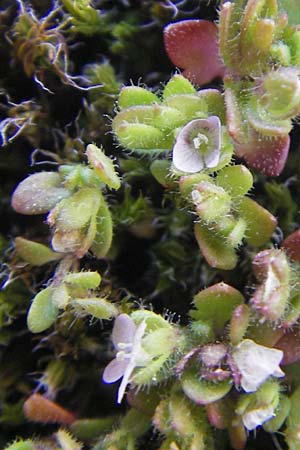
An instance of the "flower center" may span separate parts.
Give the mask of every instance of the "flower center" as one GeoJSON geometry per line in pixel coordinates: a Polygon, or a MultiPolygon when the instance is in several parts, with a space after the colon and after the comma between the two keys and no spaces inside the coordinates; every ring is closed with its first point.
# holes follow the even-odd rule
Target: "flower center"
{"type": "Polygon", "coordinates": [[[193,144],[196,150],[199,150],[202,145],[203,147],[203,143],[206,147],[210,139],[208,139],[204,134],[198,133],[196,137],[193,138],[193,144]]]}
{"type": "Polygon", "coordinates": [[[121,350],[117,352],[116,357],[117,361],[119,361],[130,360],[132,353],[133,347],[133,343],[118,343],[118,348],[121,350]]]}

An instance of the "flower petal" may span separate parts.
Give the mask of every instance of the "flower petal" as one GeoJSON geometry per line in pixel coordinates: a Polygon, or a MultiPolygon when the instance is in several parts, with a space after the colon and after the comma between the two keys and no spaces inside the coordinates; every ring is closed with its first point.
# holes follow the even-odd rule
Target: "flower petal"
{"type": "Polygon", "coordinates": [[[242,419],[244,426],[250,431],[261,425],[265,422],[270,419],[274,416],[274,407],[272,406],[267,406],[269,407],[261,408],[261,407],[250,411],[243,414],[242,419]]]}
{"type": "Polygon", "coordinates": [[[130,316],[126,314],[120,314],[116,319],[114,325],[112,333],[112,340],[115,347],[118,351],[119,347],[118,344],[122,343],[126,344],[127,343],[133,343],[134,335],[136,331],[136,326],[130,316]]]}
{"type": "Polygon", "coordinates": [[[207,119],[207,123],[203,123],[203,126],[209,134],[210,138],[210,150],[204,155],[205,167],[212,168],[218,165],[220,159],[221,139],[221,124],[220,119],[216,116],[212,116],[207,119]]]}
{"type": "Polygon", "coordinates": [[[127,366],[120,385],[119,388],[118,392],[117,403],[121,404],[127,386],[130,382],[130,379],[131,375],[135,368],[135,364],[134,360],[131,360],[127,366]]]}
{"type": "Polygon", "coordinates": [[[232,356],[238,369],[241,374],[241,387],[247,392],[255,392],[261,384],[271,375],[278,377],[284,376],[283,372],[279,371],[279,365],[283,357],[283,352],[277,349],[265,347],[257,344],[253,341],[249,339],[244,339],[234,350],[232,356]]]}
{"type": "Polygon", "coordinates": [[[181,142],[182,141],[177,141],[173,149],[173,163],[176,168],[181,171],[189,173],[195,173],[201,171],[204,167],[204,162],[199,152],[194,149],[190,146],[181,142]]]}
{"type": "Polygon", "coordinates": [[[204,84],[209,82],[219,76],[223,76],[224,71],[224,67],[218,54],[218,33],[216,25],[212,22],[205,20],[185,20],[168,25],[164,30],[164,40],[166,51],[173,64],[186,70],[182,73],[191,81],[198,84],[204,84]]]}
{"type": "Polygon", "coordinates": [[[128,360],[121,360],[113,359],[106,367],[103,373],[102,378],[104,382],[109,383],[113,383],[121,378],[124,374],[126,370],[126,368],[128,364],[128,360]]]}

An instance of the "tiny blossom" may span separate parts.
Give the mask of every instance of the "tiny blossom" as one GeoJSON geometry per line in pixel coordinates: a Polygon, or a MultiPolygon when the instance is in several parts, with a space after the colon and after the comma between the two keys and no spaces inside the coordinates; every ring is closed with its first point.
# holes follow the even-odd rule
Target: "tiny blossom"
{"type": "Polygon", "coordinates": [[[176,169],[189,173],[195,173],[201,171],[204,167],[213,168],[217,166],[220,160],[221,144],[221,124],[219,118],[216,116],[212,116],[207,119],[197,119],[190,122],[181,129],[177,137],[175,145],[173,149],[173,163],[176,169]]]}
{"type": "Polygon", "coordinates": [[[274,409],[273,405],[267,405],[265,406],[259,406],[250,410],[251,411],[246,411],[242,416],[242,420],[245,427],[250,431],[261,425],[275,416],[274,409]]]}
{"type": "Polygon", "coordinates": [[[146,322],[144,321],[137,326],[127,314],[121,314],[116,318],[112,334],[112,340],[117,353],[115,359],[111,361],[105,369],[103,375],[103,380],[107,383],[112,383],[122,378],[122,381],[119,388],[117,402],[121,403],[127,386],[131,381],[131,375],[136,367],[142,367],[146,365],[150,358],[150,356],[143,349],[141,345],[141,341],[146,329],[146,322]]]}
{"type": "Polygon", "coordinates": [[[280,369],[279,365],[283,357],[283,352],[280,350],[259,345],[249,339],[245,339],[233,349],[232,357],[241,376],[240,383],[245,392],[255,392],[264,381],[266,381],[269,376],[280,377],[284,377],[284,372],[280,369]]]}

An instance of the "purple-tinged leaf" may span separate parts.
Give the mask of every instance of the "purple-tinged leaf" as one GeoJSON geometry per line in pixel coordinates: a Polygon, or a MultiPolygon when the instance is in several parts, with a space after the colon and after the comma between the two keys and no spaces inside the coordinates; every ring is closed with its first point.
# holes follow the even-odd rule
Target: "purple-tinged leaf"
{"type": "Polygon", "coordinates": [[[300,230],[297,230],[291,234],[282,242],[282,246],[281,247],[287,254],[289,258],[293,261],[298,262],[300,263],[300,230]]]}
{"type": "Polygon", "coordinates": [[[63,188],[59,174],[54,172],[39,172],[31,175],[25,179],[18,185],[13,194],[11,205],[18,213],[29,215],[43,214],[48,212],[50,210],[60,201],[65,198],[70,196],[70,193],[67,189],[63,188]]]}
{"type": "Polygon", "coordinates": [[[291,364],[300,361],[300,336],[299,332],[290,331],[279,339],[279,340],[276,344],[276,348],[283,351],[284,356],[282,362],[283,365],[291,364]]]}
{"type": "Polygon", "coordinates": [[[200,85],[208,83],[217,77],[222,77],[224,72],[224,68],[218,53],[218,33],[216,25],[212,22],[204,20],[184,20],[179,22],[173,23],[167,26],[164,31],[164,39],[166,51],[173,64],[183,69],[183,74],[191,81],[200,85]]]}
{"type": "Polygon", "coordinates": [[[234,141],[237,156],[245,159],[249,166],[259,171],[268,176],[278,176],[284,168],[288,154],[290,143],[289,135],[285,135],[274,137],[260,135],[253,130],[252,130],[248,141],[241,143],[235,140],[234,141]]]}

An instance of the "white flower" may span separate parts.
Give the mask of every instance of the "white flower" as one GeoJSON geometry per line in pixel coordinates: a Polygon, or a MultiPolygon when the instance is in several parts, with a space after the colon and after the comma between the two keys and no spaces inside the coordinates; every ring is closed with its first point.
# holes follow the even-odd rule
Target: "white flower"
{"type": "Polygon", "coordinates": [[[221,124],[219,118],[216,116],[212,116],[206,119],[195,119],[190,122],[181,129],[177,137],[175,145],[173,149],[173,163],[176,169],[189,173],[195,173],[201,171],[204,167],[213,168],[217,166],[220,160],[221,144],[221,124]]]}
{"type": "Polygon", "coordinates": [[[112,340],[117,353],[115,359],[111,361],[105,369],[103,375],[103,380],[107,383],[112,383],[118,380],[122,377],[122,381],[119,388],[117,402],[121,403],[127,386],[131,380],[131,375],[136,367],[144,367],[151,357],[143,349],[141,345],[141,341],[146,329],[146,322],[144,321],[138,326],[136,326],[132,319],[126,314],[121,314],[116,318],[112,334],[112,340]]]}
{"type": "Polygon", "coordinates": [[[269,376],[280,377],[284,377],[284,372],[280,369],[279,365],[283,357],[283,352],[280,350],[259,345],[249,339],[245,339],[234,348],[232,355],[233,359],[241,375],[241,386],[245,392],[255,392],[264,381],[266,381],[269,376]]]}
{"type": "Polygon", "coordinates": [[[243,414],[242,419],[244,426],[250,431],[261,425],[267,421],[273,418],[275,414],[274,411],[274,407],[271,405],[269,405],[264,407],[260,406],[249,411],[247,411],[243,414]]]}

